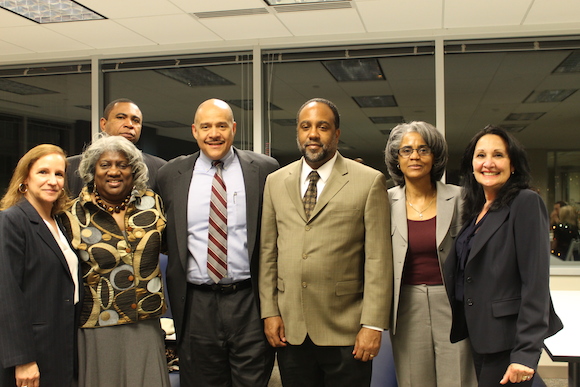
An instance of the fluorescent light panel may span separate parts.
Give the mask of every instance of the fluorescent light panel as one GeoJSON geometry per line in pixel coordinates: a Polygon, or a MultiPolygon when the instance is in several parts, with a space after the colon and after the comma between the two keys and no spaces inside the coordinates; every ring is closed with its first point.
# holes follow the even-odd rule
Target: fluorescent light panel
{"type": "Polygon", "coordinates": [[[523,121],[536,120],[543,116],[546,112],[536,112],[534,113],[512,113],[507,116],[505,120],[508,121],[523,121]]]}
{"type": "Polygon", "coordinates": [[[373,58],[366,58],[364,59],[350,59],[342,60],[322,61],[322,63],[331,74],[338,82],[359,81],[370,81],[385,80],[384,75],[377,59],[373,58]]]}
{"type": "Polygon", "coordinates": [[[391,107],[398,107],[395,97],[392,95],[380,95],[378,96],[358,96],[352,97],[359,107],[364,108],[391,107]]]}
{"type": "Polygon", "coordinates": [[[187,67],[185,68],[164,69],[154,70],[157,72],[184,84],[191,87],[202,86],[217,86],[234,85],[234,83],[203,67],[187,67]]]}
{"type": "MultiPolygon", "coordinates": [[[[340,2],[336,0],[265,0],[265,2],[269,5],[273,6],[278,5],[299,4],[314,3],[335,2],[340,2]]],[[[342,0],[343,2],[346,1],[350,1],[348,0],[342,0]]]]}
{"type": "Polygon", "coordinates": [[[579,89],[553,89],[555,90],[550,90],[536,91],[532,92],[524,101],[524,103],[542,103],[561,102],[576,92],[579,89]]]}
{"type": "MultiPolygon", "coordinates": [[[[225,101],[229,104],[237,107],[247,111],[252,111],[253,109],[253,100],[249,99],[234,99],[225,101]]],[[[272,111],[278,110],[282,110],[281,108],[271,103],[269,103],[269,110],[272,111]]],[[[295,125],[295,120],[294,123],[295,125]]]]}
{"type": "Polygon", "coordinates": [[[51,94],[55,94],[58,92],[50,90],[18,82],[14,81],[8,79],[0,78],[0,90],[16,94],[23,95],[32,95],[51,94]]]}
{"type": "Polygon", "coordinates": [[[553,72],[554,73],[576,73],[580,72],[580,50],[573,51],[564,61],[563,60],[553,72]]]}
{"type": "Polygon", "coordinates": [[[33,21],[41,24],[77,21],[94,20],[106,19],[105,17],[91,10],[72,0],[0,0],[0,7],[33,21]]]}

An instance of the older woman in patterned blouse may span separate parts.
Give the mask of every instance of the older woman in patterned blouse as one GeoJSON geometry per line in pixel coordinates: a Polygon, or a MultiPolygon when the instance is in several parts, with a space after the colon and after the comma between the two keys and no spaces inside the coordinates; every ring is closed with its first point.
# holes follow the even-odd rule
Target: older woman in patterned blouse
{"type": "Polygon", "coordinates": [[[161,198],[146,187],[147,168],[143,161],[141,153],[131,142],[120,136],[106,136],[94,141],[83,154],[78,173],[86,184],[66,216],[65,226],[71,238],[73,247],[79,251],[84,289],[84,295],[79,334],[79,386],[149,386],[156,387],[169,385],[163,339],[159,318],[166,309],[159,263],[159,255],[165,222],[161,198]]]}

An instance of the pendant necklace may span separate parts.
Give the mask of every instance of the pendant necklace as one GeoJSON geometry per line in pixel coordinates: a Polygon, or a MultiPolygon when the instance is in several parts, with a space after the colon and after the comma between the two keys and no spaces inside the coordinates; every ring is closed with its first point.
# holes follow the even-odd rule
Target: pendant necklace
{"type": "Polygon", "coordinates": [[[423,212],[425,212],[432,204],[433,203],[436,196],[435,194],[429,203],[423,210],[418,210],[407,198],[406,200],[409,205],[413,210],[417,212],[421,220],[423,220],[423,212]]]}
{"type": "Polygon", "coordinates": [[[131,194],[128,195],[124,200],[124,201],[117,205],[112,206],[104,202],[101,198],[97,190],[94,191],[94,192],[96,204],[104,210],[111,214],[115,213],[119,213],[125,209],[130,200],[131,196],[131,194]]]}

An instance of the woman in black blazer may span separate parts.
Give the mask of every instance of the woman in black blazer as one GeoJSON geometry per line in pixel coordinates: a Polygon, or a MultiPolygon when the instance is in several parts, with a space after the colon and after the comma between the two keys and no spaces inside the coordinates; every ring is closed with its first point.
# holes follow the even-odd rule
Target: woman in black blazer
{"type": "Polygon", "coordinates": [[[24,155],[18,163],[6,194],[0,204],[0,386],[21,387],[56,387],[73,385],[75,357],[75,303],[79,301],[78,288],[78,259],[56,223],[55,215],[63,211],[68,199],[64,189],[66,158],[61,148],[47,144],[37,146],[24,155]]]}
{"type": "Polygon", "coordinates": [[[530,386],[539,360],[544,339],[552,335],[562,328],[561,322],[554,312],[549,291],[549,259],[550,255],[548,214],[542,198],[529,188],[530,172],[526,154],[522,146],[510,135],[502,129],[489,125],[473,138],[465,151],[461,167],[461,175],[464,188],[463,227],[444,266],[445,282],[453,312],[451,341],[455,342],[470,337],[479,386],[496,386],[513,383],[530,386]]]}

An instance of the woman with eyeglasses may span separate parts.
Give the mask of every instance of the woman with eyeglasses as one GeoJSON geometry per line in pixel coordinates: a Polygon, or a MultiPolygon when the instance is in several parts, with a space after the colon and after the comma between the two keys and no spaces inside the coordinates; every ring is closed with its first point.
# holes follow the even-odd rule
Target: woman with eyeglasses
{"type": "Polygon", "coordinates": [[[441,183],[448,156],[446,143],[441,133],[427,122],[416,121],[406,124],[400,124],[391,131],[385,150],[385,161],[391,177],[397,186],[388,190],[391,207],[391,231],[393,251],[394,295],[391,327],[390,331],[398,385],[402,387],[418,386],[425,387],[446,386],[468,387],[477,385],[469,341],[465,340],[452,345],[449,338],[451,327],[451,311],[442,278],[442,266],[461,227],[461,191],[459,187],[441,183]]]}

